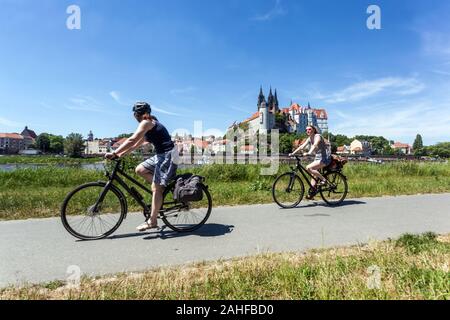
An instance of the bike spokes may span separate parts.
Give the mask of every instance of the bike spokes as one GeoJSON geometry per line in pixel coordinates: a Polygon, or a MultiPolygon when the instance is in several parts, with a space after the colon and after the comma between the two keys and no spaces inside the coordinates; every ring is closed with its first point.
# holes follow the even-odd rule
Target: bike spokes
{"type": "Polygon", "coordinates": [[[294,207],[298,205],[302,199],[304,192],[304,186],[302,182],[298,176],[293,173],[288,173],[279,177],[275,182],[272,189],[272,192],[274,200],[277,204],[284,208],[290,208],[294,207]]]}
{"type": "Polygon", "coordinates": [[[198,228],[206,222],[212,210],[212,199],[206,187],[203,187],[203,199],[200,201],[184,203],[174,203],[173,196],[173,189],[166,193],[162,210],[162,217],[164,222],[173,230],[183,232],[192,231],[198,228]]]}
{"type": "Polygon", "coordinates": [[[338,172],[333,172],[326,175],[326,178],[328,181],[327,185],[321,188],[320,192],[323,199],[327,204],[332,205],[337,205],[343,202],[348,192],[348,187],[346,178],[342,174],[338,172]]]}
{"type": "Polygon", "coordinates": [[[71,195],[65,206],[65,219],[68,227],[74,235],[84,239],[95,239],[107,234],[121,222],[122,216],[122,204],[116,194],[110,190],[105,194],[103,200],[99,201],[105,186],[99,185],[96,186],[92,185],[91,186],[83,188],[71,195]]]}

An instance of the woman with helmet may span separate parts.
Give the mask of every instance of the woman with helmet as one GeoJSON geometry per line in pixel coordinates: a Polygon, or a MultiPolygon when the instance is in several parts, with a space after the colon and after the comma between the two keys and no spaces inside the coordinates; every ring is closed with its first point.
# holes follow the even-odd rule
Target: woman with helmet
{"type": "Polygon", "coordinates": [[[130,153],[140,147],[146,142],[153,143],[156,153],[156,155],[137,166],[136,173],[152,184],[153,195],[151,217],[137,228],[138,231],[143,231],[158,228],[157,221],[158,214],[163,202],[163,193],[168,184],[176,175],[178,154],[170,135],[167,130],[155,117],[151,115],[151,108],[149,104],[145,102],[139,102],[134,105],[133,110],[135,119],[139,122],[139,126],[133,135],[129,138],[114,152],[104,155],[108,159],[116,159],[130,153]]]}

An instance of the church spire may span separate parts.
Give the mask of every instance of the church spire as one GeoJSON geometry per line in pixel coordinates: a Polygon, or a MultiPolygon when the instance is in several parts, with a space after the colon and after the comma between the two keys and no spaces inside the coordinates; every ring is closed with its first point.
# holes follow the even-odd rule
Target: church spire
{"type": "Polygon", "coordinates": [[[278,111],[279,111],[279,103],[277,95],[277,90],[275,89],[274,101],[275,105],[275,110],[278,111]]]}
{"type": "Polygon", "coordinates": [[[260,92],[258,98],[258,109],[261,106],[262,102],[265,102],[265,97],[263,93],[262,86],[260,88],[260,92]]]}
{"type": "Polygon", "coordinates": [[[272,92],[272,88],[270,86],[270,90],[267,103],[268,103],[268,106],[270,110],[273,110],[275,106],[274,103],[274,97],[272,92]]]}

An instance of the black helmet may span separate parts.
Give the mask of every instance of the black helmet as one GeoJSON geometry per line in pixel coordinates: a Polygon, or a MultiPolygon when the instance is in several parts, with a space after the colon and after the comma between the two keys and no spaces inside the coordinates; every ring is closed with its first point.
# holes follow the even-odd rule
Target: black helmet
{"type": "Polygon", "coordinates": [[[151,107],[148,103],[144,102],[136,102],[133,108],[133,112],[138,114],[141,115],[145,114],[146,113],[151,114],[151,107]]]}

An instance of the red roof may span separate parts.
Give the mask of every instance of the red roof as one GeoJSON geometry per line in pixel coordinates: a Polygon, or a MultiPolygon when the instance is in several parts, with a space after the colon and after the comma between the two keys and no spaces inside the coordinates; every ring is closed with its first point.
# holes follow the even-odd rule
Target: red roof
{"type": "Polygon", "coordinates": [[[337,151],[340,152],[342,152],[346,150],[346,147],[344,146],[339,146],[341,147],[337,147],[337,151]]]}
{"type": "Polygon", "coordinates": [[[250,118],[249,118],[243,121],[244,123],[247,122],[251,121],[259,117],[259,112],[254,113],[250,118]]]}
{"type": "Polygon", "coordinates": [[[328,118],[326,110],[322,109],[314,109],[315,115],[316,113],[317,118],[322,119],[328,119],[328,118]]]}
{"type": "Polygon", "coordinates": [[[411,146],[410,145],[398,142],[395,142],[393,146],[391,147],[396,148],[411,148],[411,146]]]}
{"type": "Polygon", "coordinates": [[[200,139],[194,139],[193,143],[194,143],[195,146],[205,149],[206,148],[210,145],[209,144],[207,141],[200,139]]]}
{"type": "Polygon", "coordinates": [[[0,133],[0,138],[5,138],[14,139],[23,140],[24,138],[23,136],[17,133],[0,133]]]}

